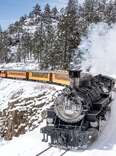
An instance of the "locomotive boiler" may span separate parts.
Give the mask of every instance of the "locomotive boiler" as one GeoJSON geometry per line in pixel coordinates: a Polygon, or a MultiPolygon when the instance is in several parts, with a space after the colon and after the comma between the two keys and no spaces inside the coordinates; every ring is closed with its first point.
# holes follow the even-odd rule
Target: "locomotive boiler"
{"type": "Polygon", "coordinates": [[[61,148],[72,149],[86,148],[94,142],[98,136],[100,132],[103,123],[107,120],[107,116],[111,110],[112,92],[115,82],[112,78],[100,74],[95,76],[93,76],[89,74],[82,74],[81,71],[69,71],[70,82],[70,86],[64,88],[58,95],[55,101],[53,106],[47,110],[47,123],[45,127],[41,128],[41,133],[43,133],[43,140],[44,142],[48,142],[50,137],[50,144],[54,146],[60,146],[61,148]]]}

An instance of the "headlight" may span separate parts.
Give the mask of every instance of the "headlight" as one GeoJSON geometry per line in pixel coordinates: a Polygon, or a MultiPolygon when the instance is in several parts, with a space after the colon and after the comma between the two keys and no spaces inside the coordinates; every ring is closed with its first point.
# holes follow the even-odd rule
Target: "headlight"
{"type": "Polygon", "coordinates": [[[91,127],[95,128],[98,127],[98,122],[96,121],[94,122],[90,122],[91,127]]]}
{"type": "Polygon", "coordinates": [[[51,118],[47,118],[47,124],[48,126],[52,126],[53,127],[54,126],[53,119],[51,118]]]}
{"type": "Polygon", "coordinates": [[[53,123],[53,119],[51,118],[47,118],[47,123],[52,124],[53,123]]]}

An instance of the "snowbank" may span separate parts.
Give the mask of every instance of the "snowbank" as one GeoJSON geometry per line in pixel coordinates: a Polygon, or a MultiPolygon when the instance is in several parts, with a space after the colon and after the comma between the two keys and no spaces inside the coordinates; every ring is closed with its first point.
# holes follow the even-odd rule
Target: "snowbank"
{"type": "Polygon", "coordinates": [[[10,140],[14,136],[20,136],[20,134],[23,134],[34,129],[39,126],[43,119],[42,118],[41,113],[53,104],[54,99],[53,96],[56,92],[58,90],[63,88],[60,86],[45,84],[34,82],[30,82],[14,80],[4,79],[0,79],[0,136],[4,137],[6,140],[10,140]]]}
{"type": "Polygon", "coordinates": [[[40,67],[38,63],[37,64],[35,60],[33,61],[28,60],[26,63],[19,63],[21,62],[17,63],[9,63],[7,64],[3,63],[5,64],[0,64],[0,70],[25,70],[23,71],[28,70],[33,70],[37,71],[35,70],[40,70],[40,67]]]}

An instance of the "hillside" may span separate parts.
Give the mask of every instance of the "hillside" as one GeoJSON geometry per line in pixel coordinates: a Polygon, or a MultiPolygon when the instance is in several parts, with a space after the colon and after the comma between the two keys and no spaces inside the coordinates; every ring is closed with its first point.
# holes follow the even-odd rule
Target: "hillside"
{"type": "MultiPolygon", "coordinates": [[[[44,40],[48,40],[48,36],[51,41],[48,43],[50,47],[50,45],[53,39],[53,34],[56,34],[57,27],[60,15],[56,7],[50,9],[50,5],[46,4],[45,9],[42,13],[40,6],[37,4],[36,5],[33,9],[29,14],[30,15],[25,15],[21,17],[20,18],[20,19],[13,24],[10,25],[6,31],[2,32],[1,32],[0,36],[1,40],[3,43],[1,43],[1,46],[3,46],[3,52],[1,49],[1,63],[11,63],[15,62],[26,63],[38,63],[39,65],[40,59],[40,54],[42,51],[41,46],[42,48],[42,43],[45,45],[46,43],[44,44],[44,40]],[[4,46],[5,43],[5,48],[4,46]]],[[[46,48],[48,49],[48,47],[46,47],[44,48],[44,52],[46,48]]],[[[42,57],[42,58],[45,57],[41,53],[42,57]]]]}
{"type": "Polygon", "coordinates": [[[87,52],[83,52],[78,49],[79,45],[82,40],[87,34],[87,30],[89,25],[94,23],[97,24],[101,22],[104,22],[111,26],[116,22],[116,1],[109,1],[105,0],[105,1],[84,0],[83,4],[79,4],[74,0],[69,0],[67,6],[59,11],[57,7],[51,8],[50,4],[46,4],[44,9],[41,9],[41,7],[38,3],[34,7],[27,15],[23,15],[20,19],[13,24],[10,25],[6,31],[0,33],[0,63],[10,63],[14,62],[27,63],[33,62],[38,64],[38,69],[46,70],[51,69],[53,70],[58,69],[68,69],[73,58],[75,52],[77,53],[77,63],[80,64],[82,60],[83,56],[87,52]]]}

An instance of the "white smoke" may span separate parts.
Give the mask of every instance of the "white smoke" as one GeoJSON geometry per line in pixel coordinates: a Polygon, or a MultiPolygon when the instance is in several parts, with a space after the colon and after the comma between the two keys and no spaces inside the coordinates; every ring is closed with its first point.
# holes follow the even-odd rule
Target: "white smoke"
{"type": "Polygon", "coordinates": [[[85,54],[84,55],[82,65],[82,69],[84,70],[88,70],[86,69],[90,68],[90,72],[94,73],[98,73],[110,75],[116,75],[116,24],[109,26],[105,23],[100,23],[98,24],[92,24],[89,26],[87,36],[82,38],[82,40],[78,50],[85,54]]]}

